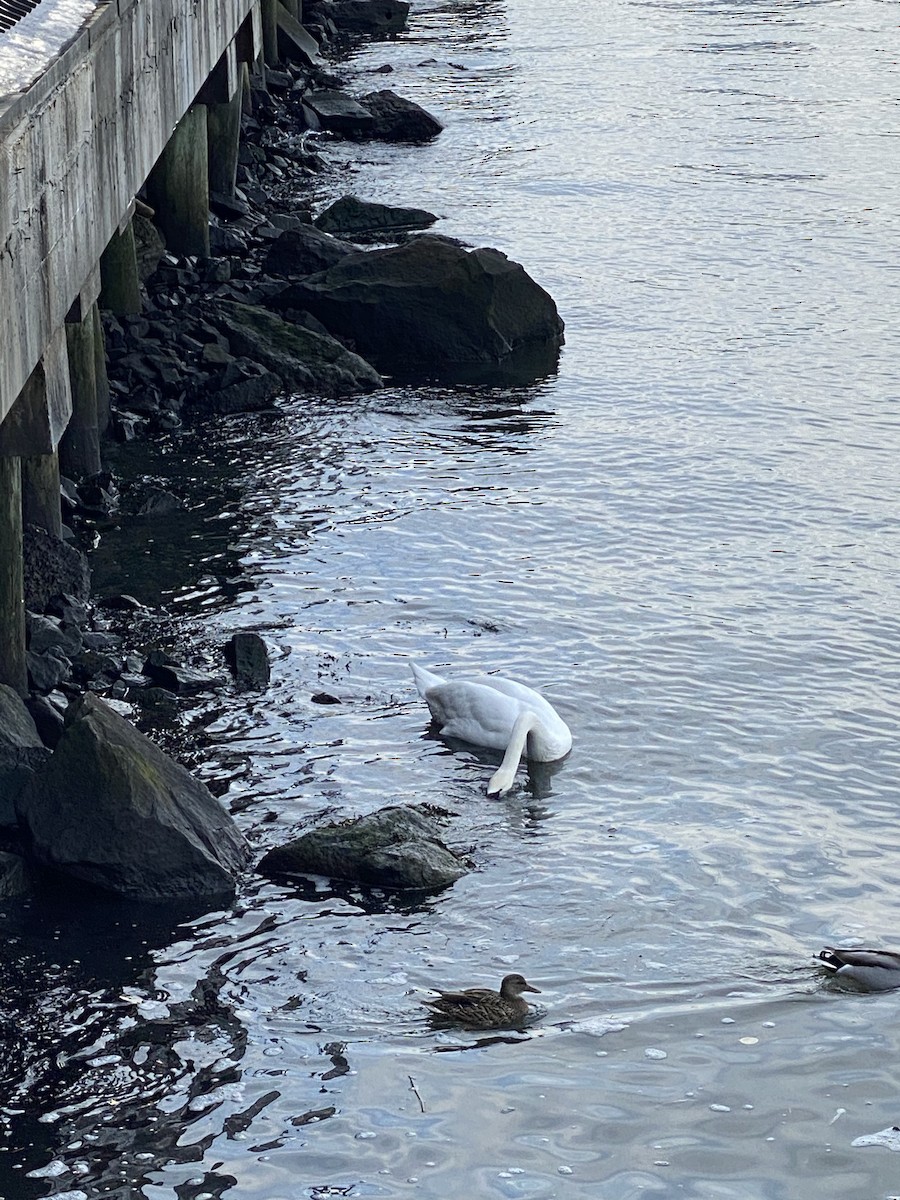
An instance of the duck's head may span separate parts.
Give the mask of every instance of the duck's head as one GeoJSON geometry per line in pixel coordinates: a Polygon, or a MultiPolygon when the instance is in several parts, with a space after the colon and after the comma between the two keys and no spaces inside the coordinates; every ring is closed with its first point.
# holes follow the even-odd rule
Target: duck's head
{"type": "Polygon", "coordinates": [[[501,983],[500,992],[501,996],[508,999],[518,998],[522,992],[528,992],[540,994],[540,990],[527,983],[524,977],[518,973],[513,973],[504,977],[501,983]]]}

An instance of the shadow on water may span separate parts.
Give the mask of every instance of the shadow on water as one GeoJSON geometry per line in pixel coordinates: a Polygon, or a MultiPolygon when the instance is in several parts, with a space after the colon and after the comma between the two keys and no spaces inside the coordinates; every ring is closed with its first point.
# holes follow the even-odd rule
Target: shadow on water
{"type": "Polygon", "coordinates": [[[462,363],[441,365],[440,373],[431,377],[423,376],[421,365],[411,366],[405,370],[401,368],[394,371],[391,377],[392,384],[404,385],[416,388],[438,385],[487,389],[527,389],[550,381],[558,375],[560,348],[553,343],[526,345],[504,359],[493,363],[462,363]]]}
{"type": "Polygon", "coordinates": [[[9,951],[0,964],[0,1034],[2,1038],[0,1131],[5,1143],[0,1162],[0,1195],[6,1200],[21,1200],[71,1188],[74,1181],[90,1173],[91,1184],[110,1196],[130,1196],[143,1180],[146,1162],[187,1159],[178,1144],[188,1116],[197,1109],[198,1099],[222,1083],[223,1070],[197,1069],[174,1048],[191,1035],[219,1043],[221,1060],[227,1055],[232,1074],[244,1050],[245,1031],[227,1004],[220,1003],[215,969],[181,1003],[163,1004],[150,984],[154,952],[170,944],[178,927],[199,918],[205,906],[196,903],[150,905],[125,902],[106,895],[47,889],[35,901],[4,901],[1,913],[9,951]],[[48,1165],[48,1144],[57,1147],[48,1165]]]}

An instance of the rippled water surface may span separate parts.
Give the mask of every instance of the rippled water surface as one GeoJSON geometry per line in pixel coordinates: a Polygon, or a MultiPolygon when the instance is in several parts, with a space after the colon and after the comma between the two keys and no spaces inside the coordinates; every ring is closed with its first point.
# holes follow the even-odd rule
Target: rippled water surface
{"type": "Polygon", "coordinates": [[[353,59],[359,91],[390,85],[442,117],[446,132],[429,148],[340,148],[349,187],[368,198],[424,205],[441,214],[440,231],[507,251],[552,293],[568,326],[558,375],[521,391],[398,389],[339,404],[290,399],[277,417],[242,419],[162,447],[151,469],[172,475],[192,508],[161,546],[150,530],[136,552],[154,565],[142,597],[176,615],[187,645],[211,646],[238,626],[262,630],[275,656],[272,688],[263,695],[219,697],[191,713],[195,767],[220,790],[257,846],[276,845],[317,818],[427,800],[449,810],[448,841],[469,852],[477,868],[443,895],[406,905],[346,891],[249,883],[234,910],[155,930],[128,911],[85,914],[83,929],[52,909],[13,914],[32,1049],[6,1102],[12,1148],[4,1200],[48,1194],[272,1200],[333,1196],[812,1198],[885,1199],[898,1191],[900,1158],[853,1141],[897,1122],[898,994],[864,995],[823,987],[810,958],[825,940],[900,941],[896,723],[900,635],[897,580],[898,76],[896,6],[883,3],[658,3],[416,2],[410,34],[353,59]],[[502,801],[485,799],[490,763],[435,740],[409,675],[410,658],[448,673],[495,670],[539,686],[573,728],[574,751],[557,770],[526,774],[502,801]],[[428,985],[494,985],[512,968],[543,990],[531,1029],[499,1038],[428,1030],[417,1002],[428,985]]]}

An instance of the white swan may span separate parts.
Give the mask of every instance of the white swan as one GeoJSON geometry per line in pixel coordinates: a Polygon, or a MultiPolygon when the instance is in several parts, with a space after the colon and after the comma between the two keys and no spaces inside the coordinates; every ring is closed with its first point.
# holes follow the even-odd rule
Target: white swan
{"type": "Polygon", "coordinates": [[[839,977],[852,979],[870,990],[887,990],[900,987],[900,953],[893,951],[859,948],[842,948],[826,947],[815,956],[828,972],[839,977]]]}
{"type": "Polygon", "coordinates": [[[549,703],[539,693],[524,685],[504,678],[485,676],[449,681],[411,663],[417,688],[444,736],[455,738],[475,745],[504,751],[502,762],[488,784],[488,796],[501,795],[511,787],[523,752],[528,759],[540,762],[552,762],[565,756],[572,747],[572,733],[549,703]]]}

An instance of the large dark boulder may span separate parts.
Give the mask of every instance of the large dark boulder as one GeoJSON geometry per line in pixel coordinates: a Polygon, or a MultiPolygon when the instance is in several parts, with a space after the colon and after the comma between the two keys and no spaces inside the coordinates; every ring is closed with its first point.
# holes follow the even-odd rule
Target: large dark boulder
{"type": "Polygon", "coordinates": [[[341,31],[357,34],[367,34],[374,37],[386,37],[401,32],[406,26],[410,5],[406,0],[315,0],[304,5],[304,19],[316,21],[322,19],[329,20],[341,31]]]}
{"type": "Polygon", "coordinates": [[[40,866],[115,894],[141,900],[226,896],[233,892],[237,876],[248,860],[248,847],[229,814],[199,781],[90,692],[67,711],[65,732],[49,760],[27,783],[17,799],[18,816],[31,858],[40,866]]]}
{"type": "Polygon", "coordinates": [[[380,140],[398,143],[423,143],[433,139],[442,131],[443,127],[439,121],[418,104],[400,96],[391,90],[385,89],[369,93],[361,97],[359,103],[372,115],[374,126],[370,136],[380,140]]]}
{"type": "Polygon", "coordinates": [[[35,722],[21,697],[10,687],[0,684],[0,826],[14,826],[17,822],[15,799],[32,775],[50,757],[50,752],[42,742],[35,722]]]}
{"type": "Polygon", "coordinates": [[[426,234],[398,247],[361,252],[347,257],[333,267],[287,287],[269,302],[308,310],[338,336],[352,337],[357,349],[384,372],[421,372],[438,378],[457,366],[503,364],[525,355],[536,364],[535,376],[553,369],[562,339],[563,324],[552,299],[520,266],[495,249],[467,250],[426,234]]]}
{"type": "Polygon", "coordinates": [[[311,392],[328,395],[345,395],[376,390],[382,386],[382,379],[370,364],[329,336],[317,333],[259,307],[227,301],[209,303],[204,313],[208,321],[227,336],[233,350],[261,364],[280,377],[285,390],[295,392],[311,392]]]}
{"type": "Polygon", "coordinates": [[[311,224],[303,224],[298,228],[286,230],[271,244],[265,262],[266,273],[294,277],[299,277],[314,273],[334,265],[349,254],[357,252],[358,247],[348,242],[339,239],[311,224]]]}
{"type": "Polygon", "coordinates": [[[466,873],[465,863],[449,850],[440,839],[441,828],[435,819],[415,808],[390,806],[373,814],[314,830],[283,846],[270,850],[259,863],[260,872],[270,877],[299,874],[314,874],[389,889],[438,890],[449,886],[466,873]]]}
{"type": "Polygon", "coordinates": [[[361,240],[370,239],[377,234],[382,241],[397,240],[397,235],[428,228],[438,219],[436,215],[426,210],[413,207],[395,206],[362,200],[352,195],[345,195],[334,202],[315,219],[315,225],[318,229],[333,234],[340,234],[361,240]]]}

